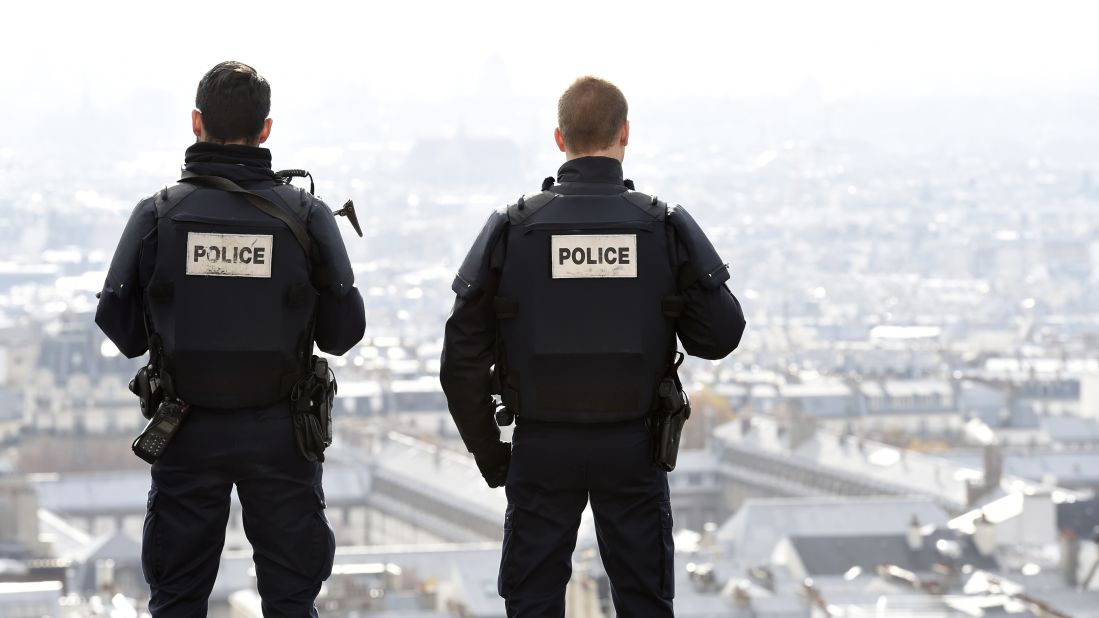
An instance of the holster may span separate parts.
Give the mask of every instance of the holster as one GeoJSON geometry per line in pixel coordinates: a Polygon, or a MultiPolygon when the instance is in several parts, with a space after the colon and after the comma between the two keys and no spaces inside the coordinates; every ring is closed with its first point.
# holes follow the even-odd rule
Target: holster
{"type": "Polygon", "coordinates": [[[299,451],[309,462],[324,461],[324,451],[332,442],[332,405],[337,389],[337,383],[327,361],[314,355],[310,361],[310,371],[296,383],[291,392],[291,410],[296,439],[299,451]]]}
{"type": "Polygon", "coordinates": [[[676,465],[683,425],[690,416],[691,410],[690,403],[678,374],[678,368],[683,359],[683,354],[676,352],[676,359],[669,367],[668,371],[658,384],[654,411],[651,418],[651,425],[654,443],[653,448],[655,462],[666,471],[673,471],[676,465]]]}
{"type": "Polygon", "coordinates": [[[142,415],[147,419],[151,419],[165,398],[160,379],[154,367],[150,364],[140,368],[135,376],[129,383],[129,390],[135,395],[139,397],[139,403],[142,415]]]}

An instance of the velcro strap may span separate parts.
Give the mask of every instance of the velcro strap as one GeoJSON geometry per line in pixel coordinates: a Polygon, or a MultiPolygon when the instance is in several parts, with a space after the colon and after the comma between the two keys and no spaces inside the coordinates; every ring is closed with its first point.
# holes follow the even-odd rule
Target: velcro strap
{"type": "Polygon", "coordinates": [[[281,394],[288,396],[292,393],[294,386],[302,379],[302,373],[299,371],[294,371],[282,375],[279,386],[281,394]]]}
{"type": "Polygon", "coordinates": [[[677,274],[677,286],[680,291],[685,290],[699,280],[699,276],[693,265],[689,262],[685,262],[680,264],[677,274]]]}
{"type": "Polygon", "coordinates": [[[291,285],[287,292],[286,298],[287,306],[293,308],[303,305],[308,301],[311,292],[309,284],[304,283],[299,283],[291,285]]]}
{"type": "Polygon", "coordinates": [[[538,400],[541,407],[550,409],[565,410],[593,410],[609,412],[627,412],[636,410],[639,404],[639,394],[634,391],[570,391],[552,388],[539,390],[538,400]]]}
{"type": "Polygon", "coordinates": [[[148,289],[149,298],[155,302],[169,302],[174,296],[174,282],[168,281],[164,281],[151,284],[148,289]]]}
{"type": "Polygon", "coordinates": [[[506,385],[502,388],[501,397],[501,401],[511,412],[517,416],[519,416],[521,411],[518,391],[510,386],[506,385]]]}
{"type": "Polygon", "coordinates": [[[664,296],[661,303],[663,316],[671,318],[678,318],[683,314],[685,307],[685,297],[676,295],[664,296]]]}
{"type": "Polygon", "coordinates": [[[496,318],[501,320],[506,319],[511,319],[517,317],[519,307],[517,301],[513,299],[502,297],[494,297],[493,302],[493,306],[496,318]]]}

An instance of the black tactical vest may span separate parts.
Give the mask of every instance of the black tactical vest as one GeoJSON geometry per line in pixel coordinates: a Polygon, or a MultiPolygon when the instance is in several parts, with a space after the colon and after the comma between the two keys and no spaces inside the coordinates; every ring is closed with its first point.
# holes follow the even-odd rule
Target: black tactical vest
{"type": "MultiPolygon", "coordinates": [[[[312,345],[312,322],[317,293],[311,284],[309,258],[286,224],[254,207],[242,196],[206,188],[194,189],[157,220],[157,262],[146,292],[152,329],[160,339],[165,370],[171,375],[178,397],[188,404],[216,408],[264,406],[285,399],[301,374],[312,345]]],[[[280,186],[257,191],[305,223],[307,209],[297,188],[280,186]]]]}
{"type": "Polygon", "coordinates": [[[495,305],[502,339],[502,394],[504,402],[523,419],[562,422],[601,423],[641,418],[650,411],[654,390],[674,351],[674,323],[664,312],[663,301],[677,291],[665,226],[665,204],[630,190],[619,195],[561,195],[545,192],[509,208],[504,265],[495,305]]]}

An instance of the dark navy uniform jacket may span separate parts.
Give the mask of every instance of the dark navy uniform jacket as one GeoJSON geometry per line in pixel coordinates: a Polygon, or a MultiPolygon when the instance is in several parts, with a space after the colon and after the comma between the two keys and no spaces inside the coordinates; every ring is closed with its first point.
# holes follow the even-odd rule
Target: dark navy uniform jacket
{"type": "MultiPolygon", "coordinates": [[[[95,319],[97,324],[126,357],[135,358],[148,351],[148,343],[143,306],[144,288],[155,267],[156,251],[142,252],[142,240],[156,231],[156,212],[154,197],[150,196],[138,203],[131,216],[114,255],[100,298],[95,319]]],[[[325,277],[326,284],[318,286],[314,340],[321,350],[332,355],[342,355],[362,338],[365,327],[363,299],[356,288],[349,260],[333,216],[323,202],[315,199],[305,226],[320,252],[320,264],[329,271],[325,277]]],[[[202,142],[188,147],[185,160],[186,169],[197,174],[226,177],[244,188],[253,190],[271,187],[277,182],[271,167],[271,155],[269,149],[239,145],[224,145],[202,142]]]]}
{"type": "MultiPolygon", "coordinates": [[[[457,426],[467,448],[473,453],[500,439],[499,429],[494,422],[490,368],[496,363],[497,318],[493,303],[497,291],[504,258],[502,247],[498,244],[490,249],[489,272],[478,294],[458,296],[446,325],[441,371],[441,383],[457,426]]],[[[726,286],[708,287],[695,282],[679,292],[685,299],[685,308],[675,322],[676,333],[687,354],[707,359],[722,359],[738,346],[746,324],[740,304],[726,286]]],[[[581,157],[565,163],[559,170],[554,192],[562,194],[619,194],[626,190],[621,163],[616,159],[604,157],[581,157]]],[[[691,261],[684,247],[678,243],[675,252],[681,266],[691,261]]]]}

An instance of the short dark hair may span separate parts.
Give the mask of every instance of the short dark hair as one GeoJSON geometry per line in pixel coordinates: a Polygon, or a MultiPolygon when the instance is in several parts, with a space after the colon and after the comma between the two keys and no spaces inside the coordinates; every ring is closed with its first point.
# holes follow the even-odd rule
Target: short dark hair
{"type": "Polygon", "coordinates": [[[203,125],[208,135],[214,140],[225,141],[245,139],[251,141],[259,136],[270,111],[270,87],[267,81],[252,67],[237,61],[227,61],[218,64],[208,71],[199,82],[196,94],[195,107],[202,115],[203,125]]]}
{"type": "Polygon", "coordinates": [[[628,105],[623,93],[609,81],[590,76],[584,76],[575,80],[561,96],[558,103],[558,127],[568,149],[575,153],[593,152],[611,146],[627,119],[628,105]]]}

